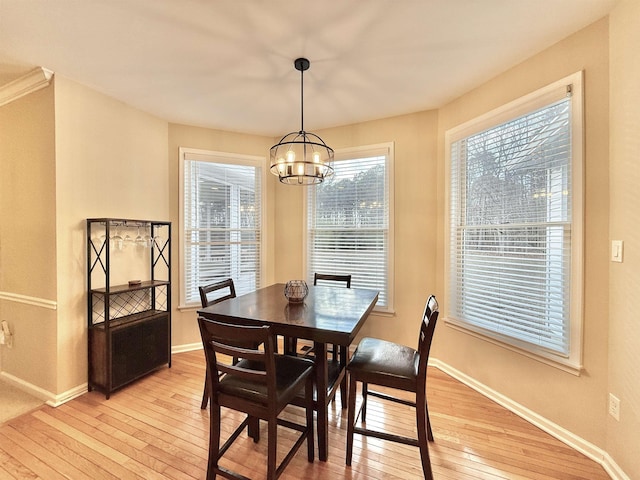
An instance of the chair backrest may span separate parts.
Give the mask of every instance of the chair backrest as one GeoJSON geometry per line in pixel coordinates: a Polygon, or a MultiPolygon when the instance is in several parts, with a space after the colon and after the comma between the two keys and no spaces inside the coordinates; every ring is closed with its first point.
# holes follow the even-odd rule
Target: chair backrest
{"type": "Polygon", "coordinates": [[[426,303],[421,324],[418,346],[419,357],[418,376],[418,385],[425,385],[428,359],[434,332],[439,314],[439,307],[435,295],[430,295],[426,303]]]}
{"type": "Polygon", "coordinates": [[[230,278],[225,280],[199,287],[199,291],[202,305],[203,308],[220,302],[227,299],[236,297],[236,294],[233,279],[230,278]],[[209,295],[213,292],[217,292],[226,288],[230,289],[228,293],[210,299],[209,295]]]}
{"type": "Polygon", "coordinates": [[[210,375],[212,397],[218,394],[218,387],[221,374],[231,374],[250,381],[266,385],[268,402],[275,401],[276,391],[274,336],[270,326],[253,326],[225,324],[199,317],[198,321],[210,375]],[[230,358],[242,358],[252,363],[252,369],[243,368],[246,362],[237,364],[231,361],[230,358]],[[261,344],[264,348],[259,348],[261,344]]]}
{"type": "Polygon", "coordinates": [[[315,272],[314,277],[314,285],[317,285],[318,281],[340,282],[345,283],[347,288],[350,288],[351,284],[351,275],[340,275],[324,274],[315,272]]]}

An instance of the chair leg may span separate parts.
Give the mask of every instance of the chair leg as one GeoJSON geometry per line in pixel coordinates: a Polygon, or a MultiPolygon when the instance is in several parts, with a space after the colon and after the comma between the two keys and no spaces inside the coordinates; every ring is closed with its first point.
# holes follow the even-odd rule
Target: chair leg
{"type": "Polygon", "coordinates": [[[210,416],[210,429],[209,448],[207,474],[207,480],[216,480],[216,471],[218,466],[220,447],[220,420],[221,418],[220,405],[214,405],[212,401],[210,416]]]}
{"type": "Polygon", "coordinates": [[[260,439],[260,435],[259,420],[261,420],[257,417],[250,417],[249,420],[247,430],[248,436],[253,439],[254,443],[258,443],[260,439]]]}
{"type": "MultiPolygon", "coordinates": [[[[343,410],[347,408],[348,377],[349,376],[345,373],[340,385],[340,391],[341,405],[343,410]]],[[[338,359],[342,368],[346,367],[348,360],[348,348],[343,346],[333,345],[334,351],[334,361],[336,358],[336,349],[339,349],[339,355],[338,359]]]]}
{"type": "Polygon", "coordinates": [[[206,409],[209,399],[209,374],[208,369],[207,367],[205,379],[205,383],[201,405],[201,409],[206,409]]]}
{"type": "Polygon", "coordinates": [[[427,426],[427,437],[429,441],[433,442],[434,440],[429,415],[428,409],[428,405],[425,401],[425,407],[427,426]]]}
{"type": "Polygon", "coordinates": [[[276,480],[276,473],[277,435],[277,417],[275,416],[269,419],[268,424],[268,442],[267,475],[267,480],[276,480]]]}
{"type": "Polygon", "coordinates": [[[348,410],[347,440],[346,457],[346,465],[351,467],[352,461],[355,417],[356,399],[356,380],[352,375],[349,380],[348,410]]]}
{"type": "Polygon", "coordinates": [[[368,387],[367,383],[363,382],[362,387],[362,398],[363,396],[362,403],[361,417],[363,423],[366,422],[366,418],[367,402],[368,387]]]}
{"type": "Polygon", "coordinates": [[[306,394],[306,408],[307,438],[308,457],[308,461],[312,463],[314,462],[315,449],[314,448],[314,418],[313,395],[313,390],[314,380],[312,375],[309,375],[306,382],[305,392],[306,394]]]}
{"type": "Polygon", "coordinates": [[[429,423],[427,410],[426,397],[424,392],[422,393],[418,392],[416,395],[416,424],[418,435],[418,444],[420,451],[423,472],[425,480],[433,480],[433,476],[431,466],[428,448],[428,435],[429,423]]]}
{"type": "Polygon", "coordinates": [[[297,355],[297,338],[295,337],[291,337],[285,336],[284,339],[284,354],[287,355],[293,355],[293,356],[297,355]]]}

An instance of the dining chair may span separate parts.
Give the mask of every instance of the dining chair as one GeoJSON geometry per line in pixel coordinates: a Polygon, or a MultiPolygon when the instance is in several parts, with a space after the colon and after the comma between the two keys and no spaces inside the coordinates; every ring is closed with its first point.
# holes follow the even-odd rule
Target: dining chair
{"type": "MultiPolygon", "coordinates": [[[[327,352],[331,357],[331,361],[328,366],[329,372],[330,384],[340,376],[340,366],[346,367],[348,358],[346,349],[334,344],[327,352]]],[[[325,274],[314,272],[314,286],[319,284],[322,285],[342,284],[347,288],[351,288],[351,275],[325,274]]],[[[339,388],[342,408],[346,410],[347,404],[347,378],[345,373],[340,380],[339,388]]],[[[293,337],[285,337],[285,349],[288,354],[297,354],[298,351],[297,338],[293,337]]],[[[311,345],[305,345],[301,348],[303,351],[303,355],[311,359],[315,353],[311,345]]],[[[331,400],[335,399],[335,395],[332,394],[334,389],[330,385],[329,392],[331,400]]]]}
{"type": "MultiPolygon", "coordinates": [[[[342,275],[324,274],[315,272],[314,275],[314,285],[318,285],[318,281],[320,281],[320,284],[345,283],[346,288],[351,288],[351,275],[342,275]]],[[[334,360],[338,360],[339,346],[333,345],[331,352],[334,360]]]]}
{"type": "Polygon", "coordinates": [[[375,338],[365,338],[360,341],[347,367],[349,375],[349,395],[346,464],[350,466],[352,462],[354,433],[419,447],[424,475],[425,479],[433,479],[428,450],[428,441],[434,441],[428,412],[426,392],[427,368],[429,353],[438,316],[438,302],[432,294],[426,302],[419,333],[418,350],[399,344],[375,338]],[[398,435],[367,428],[366,423],[367,399],[370,396],[415,407],[416,415],[417,438],[398,435]],[[369,384],[415,393],[415,401],[407,400],[388,394],[369,390],[369,384]],[[362,401],[359,413],[356,415],[356,382],[362,382],[362,401]],[[359,415],[362,421],[362,427],[355,426],[359,415]]]}
{"type": "MultiPolygon", "coordinates": [[[[204,308],[208,306],[216,304],[228,299],[236,297],[236,294],[233,279],[229,278],[227,279],[199,287],[199,291],[202,307],[204,308]]],[[[209,397],[208,384],[206,377],[209,374],[207,369],[205,377],[205,382],[203,396],[201,404],[201,409],[206,409],[209,397]]]]}
{"type": "MultiPolygon", "coordinates": [[[[214,480],[218,474],[227,478],[247,480],[244,476],[220,465],[219,461],[240,434],[253,421],[266,420],[268,424],[267,469],[267,480],[274,480],[278,478],[306,439],[308,462],[314,462],[313,393],[314,363],[307,359],[284,355],[277,355],[274,350],[275,338],[271,326],[249,326],[225,324],[199,317],[198,321],[207,361],[209,387],[211,394],[209,454],[208,455],[207,480],[214,480]],[[246,417],[221,447],[221,406],[245,413],[246,417]],[[304,392],[306,416],[305,426],[278,417],[299,392],[304,392]],[[279,425],[300,432],[299,436],[281,462],[277,466],[277,429],[279,425]],[[228,357],[242,358],[234,364],[228,357]],[[254,349],[237,345],[257,345],[254,349]]],[[[254,442],[259,442],[259,429],[255,429],[254,442]]]]}
{"type": "Polygon", "coordinates": [[[220,302],[230,298],[236,298],[236,293],[233,278],[229,278],[227,279],[199,287],[201,302],[203,308],[220,302]],[[228,289],[226,293],[220,290],[228,289]]]}
{"type": "MultiPolygon", "coordinates": [[[[319,279],[322,286],[324,284],[329,285],[337,283],[343,284],[347,288],[351,288],[351,275],[341,275],[325,274],[314,272],[314,286],[318,284],[319,279]]],[[[293,337],[285,337],[285,348],[288,353],[297,353],[298,349],[297,338],[293,337]]],[[[332,355],[334,360],[338,360],[338,350],[334,344],[330,352],[332,355]]],[[[302,347],[304,354],[308,354],[312,353],[312,346],[308,345],[302,347]]]]}

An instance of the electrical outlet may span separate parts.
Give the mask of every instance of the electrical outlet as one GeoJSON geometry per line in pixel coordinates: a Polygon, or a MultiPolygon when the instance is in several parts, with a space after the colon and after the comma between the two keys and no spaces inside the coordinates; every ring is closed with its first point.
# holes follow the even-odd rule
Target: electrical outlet
{"type": "Polygon", "coordinates": [[[620,417],[620,400],[614,395],[610,393],[609,396],[609,413],[615,420],[619,421],[620,417]]]}

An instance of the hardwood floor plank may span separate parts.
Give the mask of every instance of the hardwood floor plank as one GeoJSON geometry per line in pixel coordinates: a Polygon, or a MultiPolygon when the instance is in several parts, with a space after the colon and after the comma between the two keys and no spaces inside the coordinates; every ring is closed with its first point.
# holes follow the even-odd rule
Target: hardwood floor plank
{"type": "Polygon", "coordinates": [[[10,439],[16,444],[27,450],[35,457],[56,472],[57,472],[65,478],[71,478],[80,480],[92,478],[82,472],[66,459],[57,455],[45,445],[40,442],[36,441],[31,437],[11,427],[7,426],[6,428],[2,428],[0,433],[10,439]]]}
{"type": "Polygon", "coordinates": [[[67,478],[48,465],[31,452],[25,449],[23,445],[13,440],[8,436],[0,434],[0,448],[6,452],[10,452],[10,456],[18,462],[25,468],[29,468],[29,475],[24,475],[18,478],[31,478],[31,471],[35,478],[41,478],[49,480],[63,480],[67,478]]]}
{"type": "MultiPolygon", "coordinates": [[[[99,392],[89,392],[55,409],[46,406],[0,425],[0,480],[31,479],[58,480],[162,479],[192,480],[205,478],[208,452],[209,410],[200,410],[205,368],[202,350],[173,355],[171,368],[164,368],[112,394],[108,401],[99,392]]],[[[430,368],[428,379],[428,404],[435,440],[429,447],[435,480],[603,480],[609,478],[602,467],[541,430],[438,370],[430,368]]],[[[329,461],[308,463],[304,446],[281,475],[283,480],[342,478],[350,480],[415,480],[423,478],[418,448],[355,435],[352,467],[345,466],[347,411],[342,409],[338,398],[329,408],[329,461]]],[[[243,433],[220,463],[251,478],[264,478],[266,471],[267,432],[265,423],[261,422],[261,441],[256,444],[243,433]]],[[[367,425],[406,435],[416,435],[414,409],[369,397],[367,425]]],[[[227,409],[222,409],[223,442],[242,420],[242,415],[227,409]]],[[[280,461],[298,433],[278,428],[278,455],[280,461]]],[[[298,423],[304,423],[304,410],[289,406],[282,415],[298,423]]]]}

